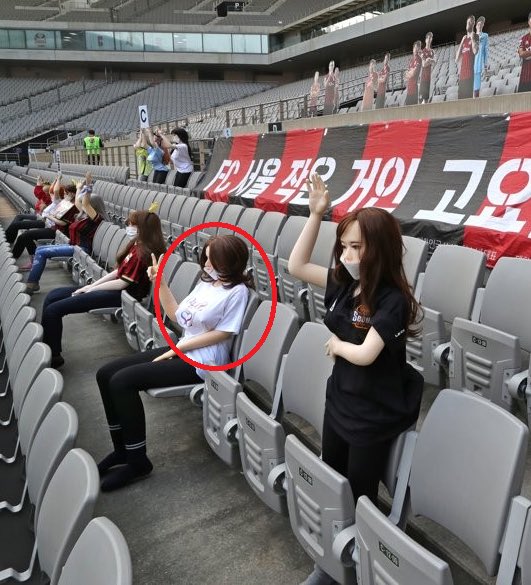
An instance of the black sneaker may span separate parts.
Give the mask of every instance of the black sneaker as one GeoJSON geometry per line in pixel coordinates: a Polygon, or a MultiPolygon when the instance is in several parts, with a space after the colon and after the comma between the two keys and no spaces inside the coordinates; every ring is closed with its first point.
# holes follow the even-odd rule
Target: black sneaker
{"type": "Polygon", "coordinates": [[[56,354],[58,355],[52,355],[51,363],[51,367],[57,369],[64,365],[65,361],[61,354],[56,354]]]}

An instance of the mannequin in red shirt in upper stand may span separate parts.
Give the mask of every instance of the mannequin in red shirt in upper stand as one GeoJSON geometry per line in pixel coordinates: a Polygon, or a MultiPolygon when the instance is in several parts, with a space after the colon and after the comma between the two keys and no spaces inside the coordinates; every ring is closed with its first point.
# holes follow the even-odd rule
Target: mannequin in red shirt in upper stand
{"type": "Polygon", "coordinates": [[[474,31],[475,21],[475,17],[471,15],[467,18],[466,27],[466,35],[463,36],[460,44],[457,50],[455,60],[457,64],[460,62],[458,99],[473,98],[474,70],[474,65],[475,55],[478,50],[478,45],[474,31]]]}
{"type": "Polygon", "coordinates": [[[531,12],[529,12],[528,19],[529,31],[521,39],[518,49],[518,54],[522,61],[522,65],[518,89],[518,92],[524,92],[531,91],[531,12]]]}

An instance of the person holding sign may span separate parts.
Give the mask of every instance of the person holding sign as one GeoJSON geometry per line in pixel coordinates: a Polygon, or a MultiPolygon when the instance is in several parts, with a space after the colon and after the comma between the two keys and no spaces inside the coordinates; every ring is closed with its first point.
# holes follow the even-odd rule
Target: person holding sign
{"type": "Polygon", "coordinates": [[[147,159],[148,155],[147,146],[147,139],[141,128],[137,134],[137,140],[133,146],[135,152],[137,167],[137,176],[139,181],[146,181],[152,169],[151,164],[147,159]]]}
{"type": "MultiPolygon", "coordinates": [[[[183,334],[176,347],[191,359],[202,364],[221,365],[230,363],[230,351],[234,335],[239,333],[248,299],[248,289],[253,287],[252,278],[247,274],[248,248],[244,241],[233,235],[211,237],[202,251],[200,262],[202,273],[200,282],[187,297],[179,303],[173,296],[163,276],[159,293],[162,307],[168,316],[179,325],[183,334]]],[[[204,371],[189,364],[168,348],[160,348],[117,359],[103,366],[97,373],[97,381],[102,398],[114,450],[99,463],[102,491],[112,491],[149,474],[153,466],[146,453],[146,434],[144,410],[139,393],[150,388],[200,383],[204,377],[204,371]]],[[[152,254],[152,263],[148,271],[150,280],[155,282],[161,259],[152,254]]]]}
{"type": "Polygon", "coordinates": [[[66,287],[53,290],[48,294],[44,302],[42,314],[43,340],[52,349],[52,367],[60,367],[64,362],[61,353],[62,345],[61,341],[63,325],[62,320],[66,315],[87,312],[95,308],[121,307],[121,291],[126,289],[136,299],[140,301],[149,293],[150,283],[146,273],[152,253],[160,255],[164,253],[165,246],[159,217],[152,211],[132,211],[129,217],[128,235],[131,241],[117,254],[117,268],[95,282],[82,287],[66,287]]]}
{"type": "Polygon", "coordinates": [[[170,156],[168,148],[164,147],[162,144],[162,134],[159,127],[153,134],[150,128],[144,130],[148,146],[147,149],[148,154],[147,161],[151,164],[154,171],[153,182],[156,183],[161,184],[165,182],[169,169],[170,156]]]}
{"type": "Polygon", "coordinates": [[[184,188],[194,168],[192,160],[192,151],[189,142],[189,136],[187,131],[183,128],[176,127],[171,132],[171,143],[162,130],[158,128],[158,134],[161,138],[161,147],[171,150],[170,158],[175,170],[177,171],[174,181],[174,186],[184,188]]]}
{"type": "MultiPolygon", "coordinates": [[[[338,225],[334,250],[335,268],[329,270],[310,262],[322,219],[330,204],[327,188],[320,176],[314,173],[308,183],[310,215],[290,255],[288,270],[295,277],[319,287],[326,288],[325,303],[327,310],[324,322],[333,334],[322,349],[334,362],[332,373],[328,381],[322,438],[322,460],[349,480],[355,503],[360,495],[366,495],[376,504],[379,482],[383,475],[391,446],[396,437],[416,422],[418,416],[424,380],[406,361],[406,337],[417,334],[414,328],[419,312],[419,307],[406,280],[402,259],[403,245],[398,222],[389,212],[376,207],[360,208],[347,215],[338,225]]],[[[304,585],[331,585],[335,581],[317,566],[304,585]]]]}

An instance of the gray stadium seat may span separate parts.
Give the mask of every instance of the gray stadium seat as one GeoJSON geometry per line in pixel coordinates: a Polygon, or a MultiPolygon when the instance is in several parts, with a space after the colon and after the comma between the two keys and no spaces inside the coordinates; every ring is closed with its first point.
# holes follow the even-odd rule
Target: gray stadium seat
{"type": "Polygon", "coordinates": [[[449,350],[450,328],[455,317],[471,318],[477,291],[482,286],[486,262],[485,254],[476,250],[459,246],[447,245],[440,245],[436,249],[427,265],[426,272],[421,277],[420,301],[423,311],[420,337],[409,339],[406,346],[407,359],[423,376],[426,383],[442,387],[444,382],[441,364],[444,358],[443,351],[449,350]]]}
{"type": "Polygon", "coordinates": [[[403,261],[406,277],[413,291],[415,290],[419,274],[425,271],[428,255],[428,243],[423,239],[407,236],[402,236],[404,248],[403,261]]]}
{"type": "Polygon", "coordinates": [[[0,570],[0,580],[14,577],[17,581],[26,580],[32,574],[37,554],[40,568],[49,578],[51,585],[56,585],[62,568],[76,540],[90,520],[99,490],[99,477],[97,467],[90,455],[81,449],[72,449],[64,458],[51,479],[42,501],[40,512],[35,521],[35,545],[30,564],[23,572],[12,569],[0,570]]]}
{"type": "Polygon", "coordinates": [[[313,323],[305,323],[297,334],[287,354],[283,358],[279,379],[275,388],[263,388],[269,392],[273,407],[270,415],[258,406],[243,392],[238,393],[236,402],[239,448],[244,476],[253,490],[261,500],[274,510],[281,513],[287,512],[285,491],[283,487],[285,431],[280,421],[281,415],[280,404],[284,412],[294,413],[308,422],[321,434],[323,421],[326,384],[332,369],[333,363],[323,350],[324,343],[330,338],[330,332],[324,325],[313,323]]]}
{"type": "Polygon", "coordinates": [[[62,570],[58,585],[92,585],[96,583],[100,585],[132,585],[132,565],[128,546],[122,534],[115,524],[105,517],[101,517],[91,520],[82,533],[73,548],[62,570]]]}
{"type": "MultiPolygon", "coordinates": [[[[246,386],[257,391],[268,389],[271,397],[278,377],[282,358],[287,352],[297,332],[298,320],[293,310],[283,304],[278,304],[272,329],[260,350],[235,371],[233,377],[224,371],[206,372],[205,389],[203,397],[203,428],[208,444],[221,459],[231,466],[235,466],[239,460],[238,445],[235,435],[237,427],[236,408],[236,399],[239,392],[243,391],[246,386]]],[[[267,300],[259,306],[243,334],[239,357],[242,357],[252,350],[264,332],[271,310],[271,303],[267,300]]]]}
{"type": "Polygon", "coordinates": [[[526,259],[502,257],[497,263],[491,273],[482,294],[479,321],[456,317],[452,327],[449,360],[449,377],[450,385],[455,388],[465,388],[478,393],[504,408],[511,410],[513,399],[527,398],[528,419],[531,424],[531,388],[529,378],[529,357],[531,353],[531,316],[528,309],[531,286],[531,261],[526,259]]]}

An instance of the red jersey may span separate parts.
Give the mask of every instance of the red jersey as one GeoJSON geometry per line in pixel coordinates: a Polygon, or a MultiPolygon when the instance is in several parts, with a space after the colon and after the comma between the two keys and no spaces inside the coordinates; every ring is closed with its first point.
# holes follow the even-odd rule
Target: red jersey
{"type": "Polygon", "coordinates": [[[142,258],[140,254],[136,242],[131,248],[129,252],[122,262],[118,266],[117,278],[120,278],[128,283],[127,291],[137,300],[143,299],[148,293],[150,289],[150,282],[147,273],[147,265],[142,258]]]}
{"type": "Polygon", "coordinates": [[[92,243],[96,230],[103,219],[101,215],[97,215],[94,219],[85,216],[83,219],[75,221],[69,226],[69,237],[71,245],[78,245],[88,253],[91,253],[92,249],[92,243]]]}
{"type": "Polygon", "coordinates": [[[473,52],[472,45],[472,40],[469,36],[465,36],[461,48],[461,60],[460,73],[459,80],[467,80],[473,78],[474,62],[475,56],[473,52]]]}
{"type": "MultiPolygon", "coordinates": [[[[531,83],[531,56],[526,59],[522,59],[522,67],[520,75],[520,83],[523,84],[531,83]]],[[[531,51],[531,33],[528,32],[527,34],[523,36],[520,42],[518,49],[521,49],[525,51],[531,51]]]]}
{"type": "MultiPolygon", "coordinates": [[[[432,68],[432,64],[430,61],[426,66],[421,68],[421,81],[430,81],[431,79],[432,68]]],[[[434,49],[428,49],[424,48],[421,53],[422,57],[422,60],[433,59],[434,57],[434,49]]]]}
{"type": "Polygon", "coordinates": [[[35,205],[35,210],[40,213],[49,205],[51,204],[51,197],[49,193],[46,193],[41,185],[36,185],[34,189],[34,194],[37,199],[37,203],[35,205]]]}
{"type": "Polygon", "coordinates": [[[418,81],[421,65],[421,58],[419,54],[411,57],[408,67],[408,71],[414,69],[415,71],[411,77],[407,81],[407,95],[413,95],[417,94],[418,90],[418,81]]]}

